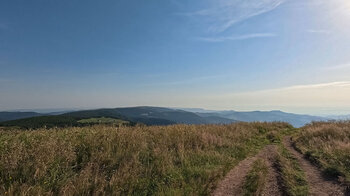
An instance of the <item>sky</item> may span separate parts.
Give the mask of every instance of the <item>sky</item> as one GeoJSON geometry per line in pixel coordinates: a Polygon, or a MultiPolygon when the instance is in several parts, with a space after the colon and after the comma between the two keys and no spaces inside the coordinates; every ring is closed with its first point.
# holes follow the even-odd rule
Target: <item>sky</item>
{"type": "Polygon", "coordinates": [[[165,0],[100,0],[1,0],[0,5],[0,110],[60,108],[104,108],[148,105],[153,106],[201,108],[207,109],[248,111],[255,110],[282,110],[288,112],[311,114],[350,114],[350,2],[346,0],[165,0]]]}

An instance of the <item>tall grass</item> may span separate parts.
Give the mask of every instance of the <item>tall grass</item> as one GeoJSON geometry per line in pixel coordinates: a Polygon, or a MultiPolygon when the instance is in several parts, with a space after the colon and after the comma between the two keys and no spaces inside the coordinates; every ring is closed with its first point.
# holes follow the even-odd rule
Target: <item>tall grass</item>
{"type": "Polygon", "coordinates": [[[295,139],[294,138],[296,147],[312,161],[316,164],[322,168],[325,173],[330,176],[339,177],[340,180],[345,183],[349,186],[350,184],[350,122],[316,122],[318,123],[313,123],[303,128],[295,139]]]}
{"type": "Polygon", "coordinates": [[[238,162],[270,142],[266,137],[270,132],[289,129],[290,125],[283,123],[239,123],[230,125],[203,125],[193,126],[185,125],[142,127],[126,127],[96,126],[80,128],[64,128],[42,129],[34,131],[0,131],[0,195],[139,195],[208,195],[221,177],[238,162]]]}

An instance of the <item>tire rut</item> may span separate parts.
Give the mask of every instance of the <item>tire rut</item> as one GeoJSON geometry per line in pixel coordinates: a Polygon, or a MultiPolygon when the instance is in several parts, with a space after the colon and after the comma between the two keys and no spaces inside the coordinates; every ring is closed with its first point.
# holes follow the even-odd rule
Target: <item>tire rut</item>
{"type": "Polygon", "coordinates": [[[293,154],[300,164],[301,167],[305,173],[309,186],[310,190],[309,189],[309,194],[313,196],[337,196],[348,195],[345,190],[345,187],[343,187],[337,182],[330,180],[329,180],[324,177],[323,177],[322,173],[319,168],[311,164],[308,160],[304,158],[302,154],[295,150],[292,143],[291,138],[292,137],[285,137],[283,141],[284,146],[293,154]]]}
{"type": "Polygon", "coordinates": [[[261,195],[272,196],[278,196],[283,195],[278,183],[278,173],[274,167],[275,157],[277,151],[276,146],[272,145],[268,145],[255,156],[247,158],[239,163],[236,167],[229,172],[224,179],[220,182],[215,190],[212,195],[215,196],[234,196],[243,195],[243,191],[242,187],[246,176],[252,167],[252,164],[259,158],[264,160],[267,164],[269,172],[267,178],[266,184],[261,195]]]}

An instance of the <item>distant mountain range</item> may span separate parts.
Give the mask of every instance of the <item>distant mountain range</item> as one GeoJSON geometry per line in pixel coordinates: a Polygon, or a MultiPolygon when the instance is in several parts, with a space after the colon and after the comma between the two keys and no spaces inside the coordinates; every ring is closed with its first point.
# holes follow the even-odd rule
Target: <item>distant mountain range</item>
{"type": "Polygon", "coordinates": [[[350,120],[350,115],[334,115],[332,116],[331,116],[326,117],[332,119],[337,120],[350,120]]]}
{"type": "Polygon", "coordinates": [[[217,116],[230,119],[234,119],[238,121],[251,122],[257,121],[266,122],[272,122],[276,121],[287,122],[291,124],[295,127],[301,127],[313,121],[325,121],[330,120],[330,119],[322,117],[307,115],[302,115],[290,113],[286,113],[281,111],[257,111],[247,112],[227,111],[220,111],[222,112],[208,113],[196,113],[199,115],[203,117],[208,116],[217,116]]]}
{"type": "Polygon", "coordinates": [[[236,122],[238,121],[218,116],[206,116],[202,117],[195,113],[189,112],[183,110],[155,107],[131,107],[129,108],[102,109],[90,110],[85,110],[72,112],[56,115],[52,113],[47,114],[33,113],[30,114],[26,113],[26,116],[20,112],[16,112],[12,115],[8,112],[0,113],[0,126],[18,126],[26,128],[37,128],[45,126],[79,126],[78,120],[103,117],[119,119],[133,123],[140,123],[148,125],[161,125],[184,124],[228,124],[236,122]]]}
{"type": "Polygon", "coordinates": [[[296,127],[300,127],[313,121],[325,121],[335,119],[308,115],[302,115],[290,113],[286,113],[281,111],[258,111],[248,112],[226,111],[218,111],[199,109],[188,109],[184,108],[178,109],[159,107],[134,107],[107,109],[85,110],[62,113],[61,112],[51,113],[23,112],[0,112],[0,126],[19,126],[29,128],[35,128],[45,126],[80,126],[79,121],[83,119],[97,118],[104,117],[118,119],[134,123],[140,123],[148,125],[160,125],[183,124],[228,124],[240,121],[248,122],[259,121],[264,121],[268,122],[279,121],[287,122],[296,127]]]}

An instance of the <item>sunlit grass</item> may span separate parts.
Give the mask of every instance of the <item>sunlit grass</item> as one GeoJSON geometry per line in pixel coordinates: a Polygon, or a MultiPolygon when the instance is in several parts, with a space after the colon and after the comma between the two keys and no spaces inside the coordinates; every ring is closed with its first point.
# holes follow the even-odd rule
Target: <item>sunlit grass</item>
{"type": "Polygon", "coordinates": [[[325,174],[338,178],[349,186],[350,184],[350,122],[336,122],[322,123],[320,122],[311,124],[302,129],[298,135],[295,139],[295,144],[298,149],[309,159],[314,163],[322,168],[325,174]]]}
{"type": "Polygon", "coordinates": [[[102,117],[100,118],[92,118],[79,120],[76,122],[83,124],[100,124],[117,125],[128,125],[129,123],[130,122],[119,119],[111,118],[102,117]]]}
{"type": "Polygon", "coordinates": [[[35,131],[0,131],[0,195],[8,194],[19,195],[24,193],[28,195],[180,195],[208,195],[216,185],[217,181],[221,178],[236,164],[247,156],[253,154],[271,141],[266,138],[268,133],[289,129],[290,125],[283,123],[240,123],[229,125],[200,125],[196,126],[180,125],[161,127],[127,127],[97,126],[80,128],[42,129],[35,131]]]}

